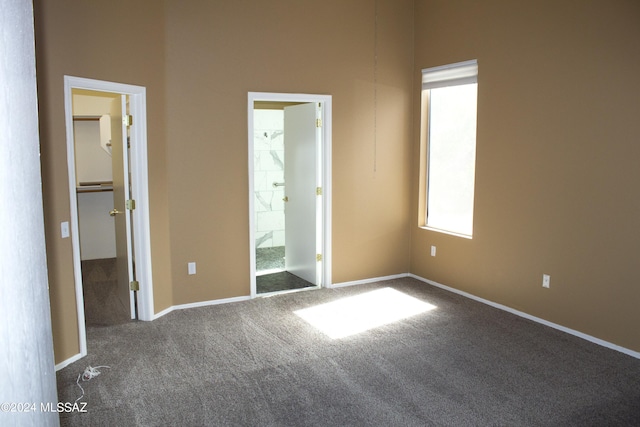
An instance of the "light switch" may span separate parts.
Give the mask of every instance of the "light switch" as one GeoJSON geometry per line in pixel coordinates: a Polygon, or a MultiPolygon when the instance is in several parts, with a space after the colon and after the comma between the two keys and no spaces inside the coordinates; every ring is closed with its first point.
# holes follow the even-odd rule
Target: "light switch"
{"type": "Polygon", "coordinates": [[[66,222],[61,222],[61,237],[64,238],[68,238],[70,235],[69,226],[69,222],[64,221],[66,222]]]}
{"type": "Polygon", "coordinates": [[[189,262],[188,265],[188,274],[191,275],[195,275],[196,273],[196,263],[194,262],[189,262]]]}

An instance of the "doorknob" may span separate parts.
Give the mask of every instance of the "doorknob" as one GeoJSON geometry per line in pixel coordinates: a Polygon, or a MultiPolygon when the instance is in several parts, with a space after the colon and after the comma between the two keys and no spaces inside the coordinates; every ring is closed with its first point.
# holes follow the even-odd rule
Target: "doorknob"
{"type": "Polygon", "coordinates": [[[118,210],[114,208],[114,209],[109,212],[109,215],[113,217],[114,216],[117,214],[119,214],[123,212],[119,211],[118,210]]]}
{"type": "Polygon", "coordinates": [[[288,196],[286,196],[282,199],[284,202],[288,202],[289,200],[288,196]]]}

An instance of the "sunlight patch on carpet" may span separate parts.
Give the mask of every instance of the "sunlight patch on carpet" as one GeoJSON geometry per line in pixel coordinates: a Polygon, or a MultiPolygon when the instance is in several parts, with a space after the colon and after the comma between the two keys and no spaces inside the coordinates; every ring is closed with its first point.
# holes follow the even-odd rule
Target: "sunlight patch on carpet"
{"type": "Polygon", "coordinates": [[[294,313],[331,338],[336,339],[347,337],[423,313],[436,308],[435,306],[391,288],[384,288],[296,311],[294,313]]]}

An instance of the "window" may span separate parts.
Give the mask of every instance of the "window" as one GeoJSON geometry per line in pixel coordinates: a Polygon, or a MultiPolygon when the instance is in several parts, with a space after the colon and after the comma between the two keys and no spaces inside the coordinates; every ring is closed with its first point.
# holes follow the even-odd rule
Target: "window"
{"type": "Polygon", "coordinates": [[[421,175],[421,216],[420,225],[430,228],[464,236],[471,237],[473,230],[473,215],[476,147],[477,87],[477,61],[473,60],[444,66],[424,69],[422,73],[422,103],[423,107],[422,126],[422,148],[423,171],[421,175]]]}

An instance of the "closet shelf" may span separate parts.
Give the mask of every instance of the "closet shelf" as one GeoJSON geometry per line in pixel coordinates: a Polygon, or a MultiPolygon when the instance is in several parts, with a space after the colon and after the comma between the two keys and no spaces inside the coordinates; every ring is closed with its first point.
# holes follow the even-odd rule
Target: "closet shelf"
{"type": "Polygon", "coordinates": [[[100,117],[102,116],[86,116],[74,115],[73,117],[73,121],[100,121],[100,117]]]}
{"type": "Polygon", "coordinates": [[[107,191],[113,191],[113,181],[94,181],[92,182],[80,182],[76,188],[76,192],[79,193],[102,192],[107,191]]]}

